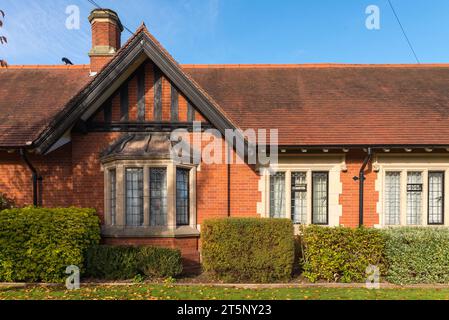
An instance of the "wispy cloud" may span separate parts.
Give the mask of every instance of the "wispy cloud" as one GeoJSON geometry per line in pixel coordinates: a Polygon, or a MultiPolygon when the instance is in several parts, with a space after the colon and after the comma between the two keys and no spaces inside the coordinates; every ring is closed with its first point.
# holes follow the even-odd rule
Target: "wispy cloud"
{"type": "Polygon", "coordinates": [[[86,62],[86,49],[89,43],[89,35],[86,27],[79,30],[68,30],[65,26],[66,17],[65,10],[70,1],[7,1],[1,4],[6,14],[4,29],[5,34],[8,38],[8,45],[2,48],[0,54],[6,58],[10,63],[49,63],[60,64],[62,56],[67,56],[76,61],[81,61],[86,62]]]}
{"type": "MultiPolygon", "coordinates": [[[[90,33],[90,27],[87,17],[93,7],[87,0],[20,0],[2,0],[0,7],[6,14],[5,25],[1,32],[8,37],[8,46],[0,46],[0,56],[6,58],[10,64],[61,64],[61,57],[67,57],[75,63],[89,63],[87,53],[91,46],[90,33]],[[75,4],[80,7],[81,30],[68,30],[65,26],[67,6],[75,4]]],[[[193,49],[199,43],[214,37],[218,20],[220,16],[221,0],[131,0],[127,1],[109,0],[95,0],[103,7],[108,7],[117,11],[124,24],[132,30],[136,30],[143,21],[161,42],[176,54],[176,49],[180,43],[193,49]]],[[[130,35],[126,30],[122,35],[125,41],[130,35]]]]}

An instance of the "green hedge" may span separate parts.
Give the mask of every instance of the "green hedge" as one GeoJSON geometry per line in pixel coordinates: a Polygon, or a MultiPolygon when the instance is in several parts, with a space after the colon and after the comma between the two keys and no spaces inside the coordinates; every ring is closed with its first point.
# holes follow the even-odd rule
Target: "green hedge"
{"type": "Polygon", "coordinates": [[[219,219],[207,220],[203,223],[201,232],[203,267],[205,271],[215,275],[218,279],[230,282],[240,282],[244,281],[257,282],[266,282],[290,279],[292,274],[295,254],[292,221],[284,219],[236,218],[219,219]]]}
{"type": "Polygon", "coordinates": [[[106,246],[92,246],[86,253],[86,276],[99,279],[116,280],[132,279],[138,275],[143,275],[149,278],[154,278],[175,277],[182,273],[182,262],[180,250],[156,247],[106,246]]]}
{"type": "Polygon", "coordinates": [[[93,209],[66,208],[49,209],[29,207],[28,208],[4,210],[0,212],[0,281],[25,281],[34,282],[38,281],[53,282],[62,282],[67,276],[64,271],[68,265],[76,265],[82,269],[85,250],[90,246],[98,243],[100,238],[99,218],[93,209]]]}
{"type": "Polygon", "coordinates": [[[319,280],[346,282],[364,282],[366,278],[366,269],[368,265],[377,265],[383,271],[383,255],[385,244],[385,240],[380,230],[376,229],[358,228],[357,229],[338,227],[334,228],[315,226],[302,227],[302,235],[300,239],[303,250],[302,266],[303,270],[303,275],[312,282],[319,280]]]}
{"type": "Polygon", "coordinates": [[[386,275],[386,279],[390,282],[400,284],[431,283],[449,283],[449,230],[445,228],[431,228],[427,227],[419,228],[412,228],[401,228],[389,229],[384,231],[386,239],[385,256],[388,268],[386,275]]]}

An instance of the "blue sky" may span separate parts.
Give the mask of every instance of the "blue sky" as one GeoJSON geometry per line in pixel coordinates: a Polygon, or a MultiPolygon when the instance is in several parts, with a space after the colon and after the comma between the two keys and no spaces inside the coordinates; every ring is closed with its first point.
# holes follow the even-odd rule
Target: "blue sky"
{"type": "MultiPolygon", "coordinates": [[[[111,8],[117,11],[124,25],[134,31],[144,21],[149,29],[180,63],[320,63],[324,62],[341,63],[414,63],[415,61],[386,0],[269,0],[95,0],[103,7],[111,8]],[[366,15],[365,10],[368,5],[377,5],[380,9],[380,30],[368,30],[365,26],[366,15]]],[[[6,13],[5,24],[0,33],[8,37],[8,45],[0,47],[0,57],[5,58],[11,64],[59,64],[64,55],[77,64],[89,62],[87,54],[90,48],[90,26],[86,18],[93,7],[87,0],[1,0],[0,7],[6,13]],[[77,30],[66,30],[65,23],[67,16],[65,12],[68,5],[78,5],[81,13],[81,28],[77,30]]],[[[391,0],[422,63],[449,62],[449,0],[391,0]]],[[[122,36],[124,42],[131,35],[125,31],[122,36]]]]}

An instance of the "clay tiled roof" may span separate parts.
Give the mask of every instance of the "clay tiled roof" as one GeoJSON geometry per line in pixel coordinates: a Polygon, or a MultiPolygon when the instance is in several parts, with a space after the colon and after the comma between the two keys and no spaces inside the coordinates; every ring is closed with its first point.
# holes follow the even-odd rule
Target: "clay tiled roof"
{"type": "Polygon", "coordinates": [[[279,129],[279,144],[284,145],[317,146],[354,145],[449,145],[449,65],[329,65],[220,65],[216,66],[184,65],[183,67],[224,110],[229,117],[242,129],[253,128],[272,128],[279,129]]]}
{"type": "Polygon", "coordinates": [[[78,66],[11,66],[7,68],[0,68],[0,147],[6,147],[25,146],[38,137],[51,120],[65,105],[90,79],[88,66],[82,65],[78,66]]]}
{"type": "MultiPolygon", "coordinates": [[[[219,106],[226,116],[241,128],[279,128],[280,144],[301,146],[366,145],[449,145],[449,65],[329,65],[183,65],[182,67],[219,106]]],[[[71,98],[91,80],[88,66],[29,66],[25,67],[14,66],[0,70],[0,147],[24,146],[36,139],[71,98]]]]}

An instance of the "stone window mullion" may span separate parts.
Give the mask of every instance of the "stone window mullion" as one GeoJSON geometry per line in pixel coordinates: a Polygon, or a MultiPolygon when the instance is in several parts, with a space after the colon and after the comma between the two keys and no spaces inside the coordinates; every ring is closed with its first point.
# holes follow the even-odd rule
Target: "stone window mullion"
{"type": "Polygon", "coordinates": [[[118,165],[116,170],[117,196],[116,209],[116,222],[117,226],[125,226],[126,224],[125,217],[125,195],[126,197],[125,186],[124,178],[125,176],[124,165],[118,165]]]}
{"type": "Polygon", "coordinates": [[[170,229],[176,229],[176,166],[174,163],[170,163],[167,167],[167,227],[170,229]]]}
{"type": "Polygon", "coordinates": [[[189,198],[190,208],[190,226],[194,228],[196,228],[197,224],[196,213],[196,169],[192,168],[189,173],[189,194],[190,200],[189,198]]]}

